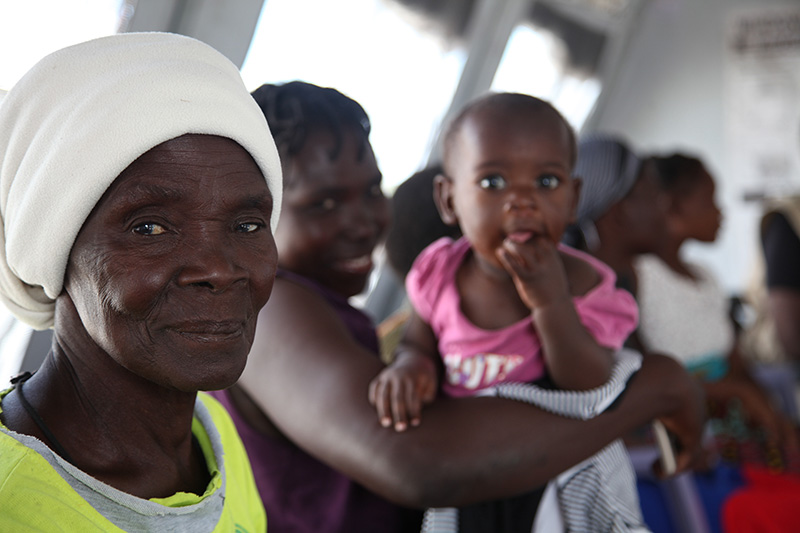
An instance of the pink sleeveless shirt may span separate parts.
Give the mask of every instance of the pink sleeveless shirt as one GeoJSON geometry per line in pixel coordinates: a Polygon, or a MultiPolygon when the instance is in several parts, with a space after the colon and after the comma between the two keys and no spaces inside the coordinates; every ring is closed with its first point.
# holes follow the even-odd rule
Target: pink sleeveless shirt
{"type": "MultiPolygon", "coordinates": [[[[463,238],[455,241],[445,237],[431,244],[419,255],[406,279],[408,297],[419,316],[429,324],[437,338],[439,351],[444,361],[446,374],[442,388],[445,395],[457,397],[474,395],[478,391],[501,382],[530,382],[544,376],[545,370],[540,341],[530,317],[498,330],[485,330],[474,325],[462,313],[456,280],[456,273],[470,249],[469,243],[463,238]]],[[[574,298],[575,307],[583,325],[599,344],[618,350],[637,325],[638,311],[635,300],[629,292],[615,287],[616,277],[612,269],[592,256],[559,243],[559,250],[589,263],[600,275],[601,281],[585,295],[574,298]]]]}

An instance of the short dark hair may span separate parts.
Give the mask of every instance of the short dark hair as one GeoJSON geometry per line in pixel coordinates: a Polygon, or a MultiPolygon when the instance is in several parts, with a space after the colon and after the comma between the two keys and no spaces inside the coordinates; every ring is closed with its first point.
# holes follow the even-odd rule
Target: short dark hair
{"type": "Polygon", "coordinates": [[[294,81],[283,84],[265,84],[251,93],[264,114],[284,165],[303,148],[307,139],[311,132],[321,130],[329,132],[334,137],[334,145],[329,155],[332,161],[337,158],[341,149],[343,135],[345,131],[354,131],[363,138],[363,146],[367,145],[371,127],[368,116],[359,103],[333,88],[327,88],[300,81],[294,81]]]}
{"type": "MultiPolygon", "coordinates": [[[[546,110],[555,114],[561,121],[566,129],[570,146],[570,165],[574,167],[577,157],[577,142],[575,133],[573,129],[563,116],[553,105],[546,101],[526,94],[516,93],[490,93],[467,104],[449,124],[444,134],[442,148],[444,164],[447,165],[448,155],[452,150],[455,139],[467,118],[479,111],[489,108],[512,108],[516,109],[525,108],[537,111],[546,110]]],[[[449,170],[445,168],[446,173],[449,170]]]]}
{"type": "Polygon", "coordinates": [[[692,189],[700,175],[705,169],[703,162],[697,157],[681,153],[675,153],[667,156],[653,156],[650,158],[655,164],[660,185],[663,190],[670,193],[680,194],[684,194],[692,189]]]}

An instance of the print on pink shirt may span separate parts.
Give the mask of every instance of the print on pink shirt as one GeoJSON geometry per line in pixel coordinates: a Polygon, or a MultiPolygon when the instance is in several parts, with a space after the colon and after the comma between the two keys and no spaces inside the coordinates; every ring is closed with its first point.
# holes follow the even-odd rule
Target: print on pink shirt
{"type": "Polygon", "coordinates": [[[444,356],[447,380],[449,384],[471,390],[482,389],[496,383],[504,381],[509,373],[526,359],[521,355],[509,355],[486,353],[480,353],[466,357],[461,354],[455,354],[451,353],[444,356]]]}

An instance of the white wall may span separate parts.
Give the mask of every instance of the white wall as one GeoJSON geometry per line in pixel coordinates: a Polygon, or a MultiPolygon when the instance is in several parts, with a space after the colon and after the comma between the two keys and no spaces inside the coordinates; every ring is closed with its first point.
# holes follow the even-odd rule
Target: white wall
{"type": "Polygon", "coordinates": [[[729,17],[739,10],[777,6],[800,7],[800,0],[650,0],[644,2],[637,24],[632,28],[624,57],[620,58],[620,67],[612,85],[606,85],[604,99],[592,118],[590,130],[622,134],[642,152],[681,150],[694,153],[704,159],[717,181],[719,201],[725,212],[725,221],[717,242],[712,245],[693,245],[688,250],[689,257],[713,267],[728,291],[741,292],[750,271],[753,254],[757,252],[755,226],[759,208],[757,204],[745,204],[726,178],[731,172],[726,138],[725,111],[725,38],[729,17]]]}

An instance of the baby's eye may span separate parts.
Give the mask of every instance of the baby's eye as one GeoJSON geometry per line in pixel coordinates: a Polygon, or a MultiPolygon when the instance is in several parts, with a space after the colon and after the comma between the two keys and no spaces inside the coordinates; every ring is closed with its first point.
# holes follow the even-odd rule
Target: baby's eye
{"type": "Polygon", "coordinates": [[[484,189],[504,189],[506,186],[506,180],[502,176],[498,175],[490,175],[481,179],[479,183],[480,187],[484,189]]]}
{"type": "Polygon", "coordinates": [[[242,223],[237,225],[237,231],[244,233],[251,233],[255,232],[264,227],[264,223],[254,222],[248,222],[242,223]]]}
{"type": "Polygon", "coordinates": [[[545,189],[552,190],[556,188],[560,185],[562,180],[558,177],[554,175],[550,174],[544,174],[546,175],[539,176],[536,181],[538,187],[545,189]]]}
{"type": "Polygon", "coordinates": [[[134,227],[132,231],[137,234],[149,236],[158,235],[166,233],[166,228],[159,224],[150,222],[140,224],[134,227]]]}

